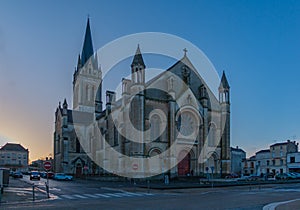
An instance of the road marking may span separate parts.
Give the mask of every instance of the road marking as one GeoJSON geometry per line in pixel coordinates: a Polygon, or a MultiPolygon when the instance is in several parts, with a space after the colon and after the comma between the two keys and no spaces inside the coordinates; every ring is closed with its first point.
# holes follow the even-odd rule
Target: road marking
{"type": "Polygon", "coordinates": [[[112,193],[104,193],[107,195],[115,197],[122,197],[122,196],[112,193]]]}
{"type": "Polygon", "coordinates": [[[101,198],[99,197],[108,198],[113,198],[111,197],[119,198],[123,197],[146,196],[151,196],[155,194],[149,193],[142,193],[144,192],[138,193],[124,192],[122,193],[112,193],[94,194],[86,194],[78,195],[80,194],[64,195],[60,195],[56,198],[60,199],[64,199],[62,198],[69,199],[80,199],[97,198],[101,198]]]}
{"type": "Polygon", "coordinates": [[[114,193],[121,196],[130,197],[134,196],[127,193],[114,193]]]}
{"type": "Polygon", "coordinates": [[[151,193],[145,193],[141,192],[140,194],[141,194],[149,196],[155,195],[151,193]]]}
{"type": "Polygon", "coordinates": [[[76,199],[70,195],[61,195],[60,197],[66,198],[69,199],[76,199]]]}
{"type": "Polygon", "coordinates": [[[87,197],[81,195],[75,194],[76,195],[71,195],[76,197],[79,198],[86,199],[87,197]]]}
{"type": "Polygon", "coordinates": [[[102,194],[94,194],[97,196],[108,198],[110,198],[110,196],[102,194]]]}
{"type": "Polygon", "coordinates": [[[96,195],[88,194],[83,194],[83,196],[85,196],[93,198],[100,198],[96,195]]]}
{"type": "Polygon", "coordinates": [[[127,192],[127,194],[129,194],[139,196],[143,196],[143,195],[139,193],[135,193],[127,192]]]}
{"type": "Polygon", "coordinates": [[[263,207],[263,210],[275,210],[277,206],[278,207],[280,205],[285,204],[296,201],[299,201],[300,199],[295,199],[291,200],[280,202],[271,203],[263,207]]]}

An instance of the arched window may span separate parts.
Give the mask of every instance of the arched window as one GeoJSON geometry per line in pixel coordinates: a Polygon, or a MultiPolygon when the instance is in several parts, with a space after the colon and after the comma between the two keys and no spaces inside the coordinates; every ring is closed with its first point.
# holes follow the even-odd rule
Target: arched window
{"type": "Polygon", "coordinates": [[[150,132],[150,140],[153,141],[155,140],[158,141],[160,140],[161,124],[162,123],[160,118],[159,115],[155,114],[151,117],[150,122],[150,127],[151,125],[150,132]]]}
{"type": "Polygon", "coordinates": [[[215,138],[217,138],[216,133],[217,130],[215,124],[211,123],[209,126],[208,142],[208,146],[212,147],[217,146],[216,143],[217,143],[217,139],[215,138]]]}
{"type": "Polygon", "coordinates": [[[86,100],[87,102],[89,99],[89,95],[88,97],[89,93],[89,89],[88,91],[89,88],[87,84],[85,87],[85,97],[84,97],[86,100]]]}

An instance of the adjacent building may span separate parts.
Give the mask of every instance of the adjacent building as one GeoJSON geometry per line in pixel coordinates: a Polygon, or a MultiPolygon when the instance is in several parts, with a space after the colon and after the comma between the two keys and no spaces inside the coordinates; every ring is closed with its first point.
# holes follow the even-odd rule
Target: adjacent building
{"type": "Polygon", "coordinates": [[[298,152],[294,152],[292,153],[288,153],[287,156],[287,168],[288,172],[296,172],[300,173],[300,153],[298,152]]]}
{"type": "Polygon", "coordinates": [[[5,145],[0,148],[0,165],[1,167],[10,168],[11,170],[26,171],[28,170],[28,161],[29,153],[28,149],[25,149],[22,145],[13,143],[6,143],[5,145]]]}
{"type": "Polygon", "coordinates": [[[242,165],[242,161],[246,159],[246,152],[237,146],[236,148],[231,147],[231,173],[234,173],[239,175],[242,174],[243,167],[242,165]]]}
{"type": "Polygon", "coordinates": [[[255,156],[251,156],[250,158],[245,159],[242,161],[243,171],[243,175],[255,175],[256,173],[256,158],[255,156]]]}
{"type": "Polygon", "coordinates": [[[297,169],[296,157],[298,157],[298,143],[294,141],[287,140],[286,142],[276,143],[270,146],[270,148],[268,149],[258,151],[255,156],[252,157],[252,160],[249,159],[244,161],[243,166],[244,164],[244,174],[249,174],[262,175],[272,173],[272,174],[283,173],[289,172],[289,166],[292,171],[297,169]],[[250,167],[248,166],[250,162],[250,167]]]}
{"type": "Polygon", "coordinates": [[[88,19],[82,52],[78,59],[77,65],[73,77],[73,107],[70,109],[66,100],[57,107],[55,114],[54,153],[54,171],[74,174],[79,177],[82,173],[107,173],[106,169],[114,168],[115,172],[119,174],[134,170],[137,175],[146,171],[150,174],[164,173],[166,167],[179,160],[179,164],[166,172],[172,177],[185,176],[189,174],[198,175],[205,173],[205,167],[213,168],[215,174],[227,174],[231,173],[230,146],[230,87],[224,72],[220,82],[218,99],[213,95],[203,79],[196,73],[197,71],[189,59],[185,51],[184,56],[164,72],[149,81],[145,80],[146,65],[139,45],[128,69],[128,75],[131,71],[131,78],[122,79],[122,94],[120,99],[116,100],[116,93],[112,91],[106,91],[106,106],[103,108],[102,95],[102,72],[98,63],[98,57],[94,53],[89,20],[88,19]],[[140,143],[134,142],[123,136],[130,133],[128,126],[130,121],[136,129],[144,131],[149,129],[149,135],[139,134],[140,143]],[[127,157],[131,160],[139,159],[148,160],[155,156],[160,158],[154,168],[142,162],[133,162],[131,167],[124,167],[124,162],[127,157]],[[117,123],[112,119],[113,114],[123,112],[117,123]],[[167,151],[174,143],[177,136],[177,150],[167,151]],[[175,102],[174,98],[184,104],[180,109],[175,102]],[[206,153],[201,153],[204,147],[213,148],[206,153]],[[187,86],[188,90],[181,94],[183,86],[187,86]],[[193,137],[194,130],[199,131],[199,135],[193,137]],[[113,157],[110,148],[119,155],[113,157]],[[163,131],[161,125],[167,123],[163,131]],[[199,161],[200,156],[204,162],[199,161]],[[163,92],[156,87],[162,88],[163,92]]]}
{"type": "Polygon", "coordinates": [[[266,150],[261,150],[257,152],[256,153],[255,158],[256,156],[257,163],[256,161],[257,173],[258,175],[263,174],[269,174],[271,171],[270,166],[271,156],[270,149],[264,149],[266,150]]]}

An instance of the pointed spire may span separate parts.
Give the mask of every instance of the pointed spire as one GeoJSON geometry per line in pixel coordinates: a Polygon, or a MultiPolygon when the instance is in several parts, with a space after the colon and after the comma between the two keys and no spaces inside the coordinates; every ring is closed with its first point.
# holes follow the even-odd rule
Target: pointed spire
{"type": "Polygon", "coordinates": [[[78,59],[77,66],[77,70],[79,70],[82,66],[80,54],[78,54],[78,59]]]}
{"type": "Polygon", "coordinates": [[[132,62],[131,67],[135,66],[133,65],[137,65],[139,64],[143,66],[145,69],[145,66],[142,55],[140,50],[139,43],[134,57],[132,62]]]}
{"type": "Polygon", "coordinates": [[[226,77],[224,70],[222,76],[220,86],[219,88],[228,89],[230,88],[229,84],[226,77]]]}
{"type": "Polygon", "coordinates": [[[81,57],[81,64],[84,65],[87,61],[93,54],[94,53],[93,48],[91,33],[90,26],[90,22],[88,17],[87,23],[85,35],[83,47],[81,57]]]}
{"type": "Polygon", "coordinates": [[[66,109],[67,109],[68,105],[65,97],[63,104],[63,108],[66,109]]]}

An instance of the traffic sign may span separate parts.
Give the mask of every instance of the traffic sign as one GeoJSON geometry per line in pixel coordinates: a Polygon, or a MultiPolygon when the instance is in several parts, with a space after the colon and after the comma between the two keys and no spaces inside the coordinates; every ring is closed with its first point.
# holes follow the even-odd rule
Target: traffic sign
{"type": "Polygon", "coordinates": [[[132,166],[133,171],[134,170],[137,170],[138,168],[138,164],[136,163],[135,162],[132,166]]]}
{"type": "Polygon", "coordinates": [[[50,161],[45,161],[43,165],[44,165],[44,169],[48,171],[52,168],[52,165],[50,161]]]}

